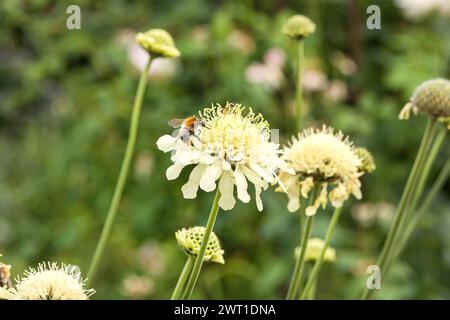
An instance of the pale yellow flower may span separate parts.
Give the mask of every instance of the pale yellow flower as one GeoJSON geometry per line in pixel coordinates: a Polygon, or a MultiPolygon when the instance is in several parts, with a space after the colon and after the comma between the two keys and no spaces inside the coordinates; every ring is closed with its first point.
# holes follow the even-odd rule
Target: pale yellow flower
{"type": "Polygon", "coordinates": [[[353,143],[342,132],[334,133],[332,128],[324,127],[320,129],[307,129],[292,139],[291,143],[285,148],[283,158],[294,171],[295,175],[281,171],[279,177],[287,190],[288,202],[288,210],[295,213],[300,207],[300,196],[307,198],[315,186],[320,187],[319,195],[314,203],[306,209],[306,215],[313,216],[321,205],[325,209],[329,199],[333,207],[341,207],[343,203],[352,194],[359,200],[362,196],[360,189],[361,185],[359,178],[362,174],[359,170],[362,162],[355,153],[353,143]]]}
{"type": "Polygon", "coordinates": [[[87,300],[95,291],[92,289],[84,289],[84,283],[79,272],[74,266],[54,263],[40,263],[36,269],[32,268],[25,272],[24,276],[17,279],[13,288],[6,290],[0,292],[0,298],[14,300],[87,300]]]}
{"type": "MultiPolygon", "coordinates": [[[[188,254],[195,257],[198,255],[203,237],[205,232],[205,227],[193,227],[188,229],[184,228],[177,231],[175,235],[178,243],[188,254]]],[[[224,253],[222,249],[218,238],[214,232],[212,232],[209,239],[206,249],[204,257],[204,261],[209,261],[224,264],[225,262],[223,257],[224,253]]]]}
{"type": "Polygon", "coordinates": [[[235,205],[234,186],[236,186],[238,199],[245,203],[250,201],[248,190],[249,182],[254,185],[256,202],[258,210],[262,212],[263,206],[260,196],[262,190],[267,189],[269,184],[276,182],[277,177],[276,172],[281,169],[293,173],[287,166],[286,162],[279,157],[281,152],[279,144],[271,141],[271,134],[268,123],[261,114],[255,114],[251,109],[244,114],[245,107],[238,104],[227,103],[225,107],[218,105],[205,109],[198,114],[202,124],[195,129],[197,133],[181,140],[179,133],[176,137],[165,135],[159,138],[157,142],[158,148],[165,152],[172,152],[171,160],[175,163],[167,169],[166,174],[168,180],[173,180],[177,178],[184,167],[192,164],[196,165],[190,173],[189,181],[182,188],[182,192],[185,199],[195,199],[199,188],[207,192],[214,191],[218,186],[221,196],[218,205],[225,210],[231,210],[235,205]]]}
{"type": "MultiPolygon", "coordinates": [[[[323,249],[325,245],[324,239],[316,238],[310,238],[308,241],[305,254],[305,261],[314,261],[318,260],[323,249]]],[[[333,247],[328,247],[325,252],[324,261],[333,262],[336,260],[336,251],[333,247]]],[[[298,258],[300,251],[300,246],[295,248],[295,257],[298,258]]]]}

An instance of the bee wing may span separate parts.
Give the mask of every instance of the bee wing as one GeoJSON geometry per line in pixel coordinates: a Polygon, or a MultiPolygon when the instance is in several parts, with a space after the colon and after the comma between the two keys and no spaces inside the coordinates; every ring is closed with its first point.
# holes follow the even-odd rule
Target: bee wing
{"type": "Polygon", "coordinates": [[[182,126],[182,125],[184,121],[184,119],[172,119],[168,121],[168,125],[173,128],[177,128],[181,126],[182,126]]]}

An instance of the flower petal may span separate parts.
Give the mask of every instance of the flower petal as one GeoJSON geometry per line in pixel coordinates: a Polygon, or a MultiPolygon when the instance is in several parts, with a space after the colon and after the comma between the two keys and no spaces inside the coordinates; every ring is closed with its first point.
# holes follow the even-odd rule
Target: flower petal
{"type": "Polygon", "coordinates": [[[198,164],[191,172],[189,177],[189,181],[185,184],[181,188],[184,198],[188,199],[192,199],[196,198],[200,180],[203,172],[206,167],[206,165],[202,164],[198,164]]]}
{"type": "Polygon", "coordinates": [[[248,185],[247,180],[245,176],[240,169],[238,165],[235,171],[234,172],[234,176],[237,189],[237,195],[238,199],[247,204],[250,200],[250,196],[247,191],[248,185]]]}
{"type": "Polygon", "coordinates": [[[184,165],[176,164],[176,163],[166,169],[166,178],[169,180],[173,180],[179,177],[180,172],[181,172],[184,167],[184,165]]]}
{"type": "Polygon", "coordinates": [[[210,192],[216,189],[216,182],[220,177],[222,173],[222,169],[221,165],[216,163],[208,166],[206,168],[203,172],[200,181],[200,188],[206,192],[210,192]]]}
{"type": "Polygon", "coordinates": [[[263,210],[263,205],[262,200],[260,196],[262,191],[262,188],[258,186],[255,185],[255,196],[257,208],[260,212],[263,210]]]}
{"type": "Polygon", "coordinates": [[[231,177],[228,173],[224,174],[223,174],[219,182],[219,190],[221,194],[221,196],[219,201],[219,205],[222,209],[227,210],[231,210],[234,206],[236,201],[233,195],[234,185],[233,179],[231,177]]]}
{"type": "Polygon", "coordinates": [[[168,152],[172,150],[176,143],[177,139],[169,135],[164,135],[157,140],[157,148],[164,152],[168,152]]]}

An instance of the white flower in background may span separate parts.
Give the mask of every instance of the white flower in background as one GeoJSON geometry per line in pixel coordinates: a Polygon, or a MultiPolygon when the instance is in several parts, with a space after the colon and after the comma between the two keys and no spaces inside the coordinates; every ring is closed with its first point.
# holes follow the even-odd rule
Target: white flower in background
{"type": "MultiPolygon", "coordinates": [[[[307,243],[305,255],[305,261],[314,261],[318,260],[323,249],[325,245],[324,239],[316,238],[310,238],[307,243]]],[[[324,261],[329,262],[334,262],[336,259],[336,251],[333,247],[328,247],[325,252],[324,261]]],[[[300,253],[300,246],[295,248],[295,257],[298,257],[300,253]]]]}
{"type": "Polygon", "coordinates": [[[254,185],[257,208],[262,212],[263,206],[260,196],[261,192],[266,189],[270,183],[275,183],[279,168],[292,173],[285,161],[279,158],[281,151],[277,143],[270,141],[270,131],[269,124],[261,114],[256,114],[250,109],[244,114],[245,107],[238,104],[227,103],[225,107],[219,105],[206,108],[199,113],[202,124],[198,129],[198,134],[190,136],[188,141],[168,135],[161,136],[157,142],[158,148],[166,153],[172,151],[171,159],[174,164],[167,169],[166,174],[168,180],[173,180],[177,178],[183,168],[189,165],[195,165],[190,174],[189,180],[182,188],[183,196],[187,199],[195,199],[199,188],[209,193],[218,187],[221,195],[218,205],[225,210],[230,210],[235,206],[234,186],[236,186],[238,199],[245,203],[250,201],[248,190],[249,182],[254,185]]]}
{"type": "Polygon", "coordinates": [[[346,83],[340,80],[332,80],[329,85],[324,94],[326,98],[334,102],[339,102],[343,101],[347,98],[348,94],[348,89],[346,83]]]}
{"type": "Polygon", "coordinates": [[[328,80],[326,76],[322,71],[311,69],[307,69],[303,71],[303,76],[302,85],[303,89],[308,92],[314,92],[321,91],[325,90],[328,86],[328,80]]]}
{"type": "Polygon", "coordinates": [[[154,159],[151,153],[147,151],[143,151],[145,152],[140,152],[136,157],[134,168],[134,173],[135,177],[139,182],[144,183],[150,177],[154,167],[154,159]]]}
{"type": "Polygon", "coordinates": [[[351,211],[353,219],[357,221],[363,228],[367,228],[372,227],[375,223],[384,224],[388,225],[392,219],[395,212],[395,206],[389,203],[382,202],[373,204],[368,202],[363,203],[358,203],[353,206],[351,211]]]}
{"type": "Polygon", "coordinates": [[[437,13],[442,16],[450,16],[450,0],[395,0],[396,4],[402,11],[405,16],[413,20],[418,20],[428,15],[433,12],[437,13]]]}
{"type": "Polygon", "coordinates": [[[231,46],[242,53],[247,55],[253,52],[255,48],[255,42],[253,38],[247,33],[243,31],[238,29],[234,29],[229,35],[227,38],[227,41],[229,44],[231,46]]]}
{"type": "Polygon", "coordinates": [[[123,293],[133,299],[142,299],[147,296],[153,293],[155,285],[153,280],[146,276],[141,276],[133,274],[128,276],[124,279],[122,284],[123,288],[123,293]]]}
{"type": "Polygon", "coordinates": [[[40,263],[37,269],[31,268],[25,272],[24,277],[17,279],[14,288],[9,289],[5,292],[0,291],[0,298],[15,300],[86,300],[96,292],[92,289],[84,289],[84,283],[79,272],[76,267],[68,265],[53,263],[40,263]]]}
{"type": "MultiPolygon", "coordinates": [[[[120,32],[118,37],[119,41],[125,48],[127,52],[129,62],[139,71],[142,72],[146,65],[148,58],[148,52],[138,44],[136,43],[133,31],[127,29],[120,32]]],[[[178,69],[178,64],[176,60],[169,58],[164,58],[160,57],[153,61],[150,67],[149,74],[153,79],[165,79],[173,77],[177,73],[178,69]]]]}
{"type": "Polygon", "coordinates": [[[137,260],[140,266],[147,272],[153,275],[160,275],[164,273],[167,269],[167,264],[166,259],[165,252],[159,243],[152,241],[147,241],[138,248],[137,253],[137,260]]]}
{"type": "Polygon", "coordinates": [[[325,208],[329,200],[334,207],[341,207],[344,201],[352,194],[358,199],[362,197],[360,189],[361,184],[359,178],[363,174],[359,172],[361,161],[355,153],[352,142],[340,132],[335,134],[331,128],[325,126],[321,129],[306,129],[297,137],[293,137],[292,142],[284,150],[283,159],[287,161],[289,166],[295,170],[295,175],[281,171],[279,177],[287,190],[288,202],[288,210],[295,213],[300,207],[300,195],[306,199],[316,185],[320,190],[319,195],[314,203],[306,209],[306,215],[310,216],[315,214],[320,205],[325,208]]]}
{"type": "Polygon", "coordinates": [[[348,57],[340,51],[337,51],[332,54],[331,58],[331,62],[335,68],[337,68],[343,75],[348,76],[352,75],[353,74],[357,71],[357,64],[352,59],[348,57]]]}
{"type": "Polygon", "coordinates": [[[285,79],[282,69],[284,62],[285,58],[284,51],[278,48],[271,48],[265,53],[264,58],[264,63],[253,63],[248,66],[245,71],[245,77],[248,82],[261,85],[268,89],[278,89],[283,83],[285,79]]]}
{"type": "Polygon", "coordinates": [[[278,89],[284,81],[284,76],[281,70],[278,66],[268,64],[256,63],[252,63],[246,68],[245,73],[246,80],[251,83],[258,84],[263,86],[268,89],[278,89]]]}

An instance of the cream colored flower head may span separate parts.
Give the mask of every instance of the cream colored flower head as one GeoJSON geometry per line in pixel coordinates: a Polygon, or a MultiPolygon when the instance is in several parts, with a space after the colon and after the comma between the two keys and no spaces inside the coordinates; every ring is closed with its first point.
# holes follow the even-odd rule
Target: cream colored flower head
{"type": "Polygon", "coordinates": [[[294,137],[284,151],[283,159],[287,161],[289,166],[295,171],[295,175],[280,171],[279,178],[286,188],[289,201],[288,210],[295,213],[300,207],[300,196],[307,198],[316,185],[320,189],[319,194],[314,203],[306,208],[306,215],[310,216],[315,214],[320,205],[325,208],[329,200],[334,207],[340,207],[343,203],[352,194],[359,200],[362,196],[360,189],[361,185],[359,178],[362,174],[359,170],[362,162],[355,153],[353,143],[342,132],[334,133],[332,128],[325,126],[321,129],[305,129],[298,137],[294,137]]]}
{"type": "MultiPolygon", "coordinates": [[[[178,244],[190,255],[196,257],[198,254],[205,231],[205,227],[193,227],[191,228],[178,230],[175,234],[178,244]]],[[[223,256],[225,251],[222,249],[218,238],[214,232],[212,232],[209,239],[207,247],[205,252],[204,261],[209,262],[207,261],[223,264],[225,263],[223,256]]]]}
{"type": "MultiPolygon", "coordinates": [[[[322,239],[318,238],[310,238],[307,245],[305,255],[305,261],[314,261],[318,260],[323,249],[325,245],[325,243],[322,239]]],[[[329,247],[325,250],[324,261],[333,262],[336,260],[336,249],[329,247]]],[[[296,247],[295,252],[295,256],[297,259],[300,254],[300,247],[296,247]]]]}
{"type": "Polygon", "coordinates": [[[152,55],[163,57],[171,58],[180,56],[180,52],[175,46],[174,41],[171,35],[166,31],[162,29],[151,29],[148,31],[143,33],[141,32],[136,35],[136,42],[147,51],[152,55]]]}
{"type": "Polygon", "coordinates": [[[401,111],[399,115],[400,120],[407,119],[410,117],[411,111],[416,115],[419,111],[447,123],[450,130],[450,81],[442,78],[438,78],[423,82],[420,86],[416,88],[410,100],[401,111]]]}
{"type": "Polygon", "coordinates": [[[228,103],[225,107],[219,105],[203,109],[199,114],[199,125],[193,130],[193,134],[179,134],[182,132],[186,133],[186,129],[182,127],[176,136],[166,135],[159,138],[157,142],[158,148],[164,152],[172,152],[171,160],[174,164],[167,169],[166,174],[168,180],[173,180],[177,178],[183,168],[189,165],[195,165],[189,176],[189,181],[181,188],[185,199],[196,199],[198,188],[209,193],[219,187],[220,195],[219,206],[225,210],[230,210],[235,206],[234,187],[236,186],[237,198],[246,204],[251,200],[248,192],[249,182],[254,186],[257,209],[262,212],[263,206],[260,196],[262,190],[267,189],[269,184],[276,182],[277,177],[276,173],[280,169],[293,173],[293,170],[289,169],[286,162],[279,157],[281,151],[278,144],[270,140],[271,136],[268,122],[264,120],[262,114],[256,114],[250,109],[246,112],[245,108],[239,104],[228,103]]]}
{"type": "Polygon", "coordinates": [[[12,300],[87,300],[95,291],[92,289],[85,289],[83,281],[79,272],[74,266],[54,263],[40,263],[36,269],[32,268],[25,272],[24,276],[16,280],[15,286],[11,289],[0,292],[0,298],[12,300]]]}
{"type": "Polygon", "coordinates": [[[305,38],[314,33],[316,29],[315,23],[311,21],[308,17],[299,14],[291,17],[283,24],[282,31],[283,34],[293,39],[298,40],[305,38]]]}

